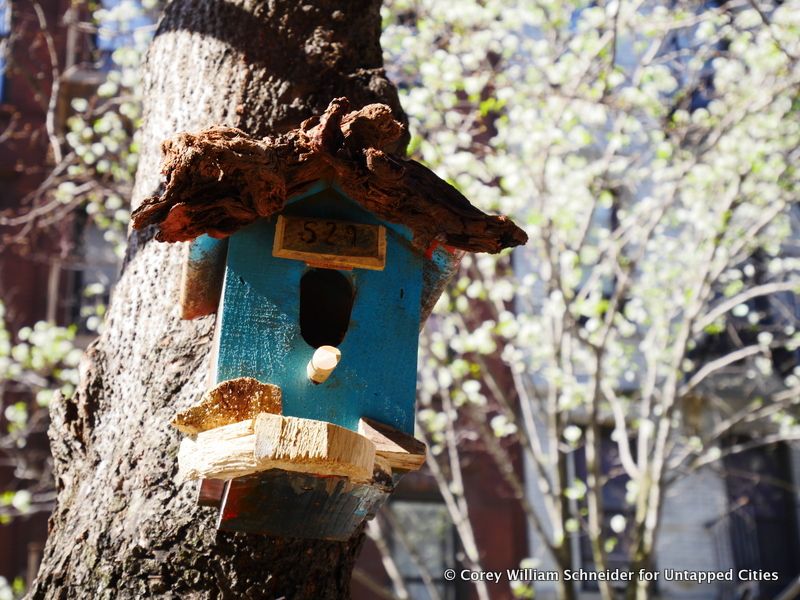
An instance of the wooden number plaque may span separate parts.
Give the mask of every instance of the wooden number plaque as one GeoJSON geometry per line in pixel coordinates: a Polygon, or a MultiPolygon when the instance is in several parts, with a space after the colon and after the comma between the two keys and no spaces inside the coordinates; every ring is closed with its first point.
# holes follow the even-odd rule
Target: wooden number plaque
{"type": "Polygon", "coordinates": [[[305,261],[309,264],[334,268],[361,268],[377,270],[383,270],[385,266],[386,246],[385,227],[378,225],[314,218],[278,216],[272,256],[305,261]]]}

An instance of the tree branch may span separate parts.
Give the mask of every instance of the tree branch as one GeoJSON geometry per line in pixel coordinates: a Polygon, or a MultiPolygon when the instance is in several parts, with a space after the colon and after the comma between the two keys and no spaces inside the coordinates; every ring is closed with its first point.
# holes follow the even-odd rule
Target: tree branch
{"type": "Polygon", "coordinates": [[[696,334],[701,332],[721,316],[725,314],[740,304],[757,297],[789,291],[797,293],[798,288],[800,288],[800,282],[796,281],[790,281],[786,282],[778,282],[760,285],[755,286],[721,303],[713,308],[705,315],[696,322],[692,332],[696,334]]]}

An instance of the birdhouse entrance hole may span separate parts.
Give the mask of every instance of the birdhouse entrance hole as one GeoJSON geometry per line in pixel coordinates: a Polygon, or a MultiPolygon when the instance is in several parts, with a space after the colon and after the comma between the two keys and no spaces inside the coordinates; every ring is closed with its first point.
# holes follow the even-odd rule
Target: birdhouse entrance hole
{"type": "Polygon", "coordinates": [[[354,297],[353,287],[347,277],[335,270],[327,269],[312,269],[303,275],[300,284],[300,326],[302,338],[311,346],[317,348],[324,345],[337,346],[342,342],[349,326],[354,297]]]}

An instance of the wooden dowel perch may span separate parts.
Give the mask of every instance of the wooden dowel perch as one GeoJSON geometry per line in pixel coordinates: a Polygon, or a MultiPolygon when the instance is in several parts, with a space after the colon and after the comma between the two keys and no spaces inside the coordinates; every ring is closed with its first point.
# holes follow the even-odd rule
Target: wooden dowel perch
{"type": "Polygon", "coordinates": [[[339,363],[341,356],[341,352],[334,346],[320,346],[314,353],[307,366],[307,375],[310,381],[316,384],[324,383],[339,363]]]}

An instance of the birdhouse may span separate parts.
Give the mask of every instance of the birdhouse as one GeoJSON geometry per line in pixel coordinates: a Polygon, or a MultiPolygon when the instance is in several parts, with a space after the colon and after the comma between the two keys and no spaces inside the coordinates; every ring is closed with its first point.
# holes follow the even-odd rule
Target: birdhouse
{"type": "Polygon", "coordinates": [[[384,503],[400,475],[423,466],[426,447],[414,438],[418,333],[465,251],[497,251],[526,242],[526,235],[507,218],[483,214],[452,187],[423,166],[390,152],[403,132],[386,105],[372,105],[351,112],[345,99],[338,99],[321,116],[282,136],[256,140],[235,129],[215,127],[194,135],[182,134],[164,144],[166,184],[160,194],[148,199],[134,214],[134,227],[157,225],[157,239],[168,242],[191,241],[183,270],[180,305],[183,319],[217,314],[212,359],[206,387],[198,403],[179,411],[173,423],[185,435],[179,453],[179,479],[201,481],[200,503],[219,507],[218,528],[293,537],[345,540],[384,503]]]}

